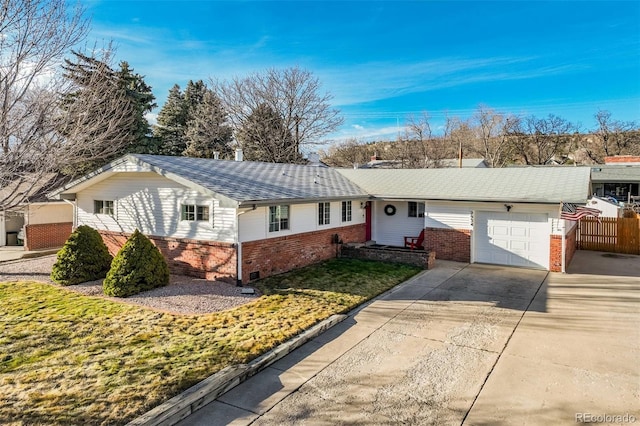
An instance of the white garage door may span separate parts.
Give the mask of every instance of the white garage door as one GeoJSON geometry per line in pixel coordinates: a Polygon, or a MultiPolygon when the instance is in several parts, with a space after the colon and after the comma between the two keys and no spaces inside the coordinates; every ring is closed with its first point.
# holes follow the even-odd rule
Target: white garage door
{"type": "Polygon", "coordinates": [[[475,220],[475,251],[474,262],[549,269],[549,254],[550,232],[547,214],[534,214],[495,212],[477,212],[475,220]]]}

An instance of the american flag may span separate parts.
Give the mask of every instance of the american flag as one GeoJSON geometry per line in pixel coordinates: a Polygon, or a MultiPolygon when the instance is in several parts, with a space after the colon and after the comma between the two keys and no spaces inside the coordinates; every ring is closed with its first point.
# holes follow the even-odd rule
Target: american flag
{"type": "Polygon", "coordinates": [[[563,201],[560,217],[560,219],[570,220],[577,221],[583,217],[588,216],[593,216],[598,218],[601,212],[597,209],[570,203],[564,203],[563,201]]]}

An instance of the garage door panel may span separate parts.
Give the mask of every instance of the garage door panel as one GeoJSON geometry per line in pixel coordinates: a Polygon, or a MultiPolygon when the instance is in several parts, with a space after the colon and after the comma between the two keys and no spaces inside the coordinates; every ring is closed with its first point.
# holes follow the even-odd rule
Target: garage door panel
{"type": "Polygon", "coordinates": [[[548,269],[549,259],[549,235],[548,218],[546,214],[532,214],[489,212],[478,212],[476,216],[475,247],[475,254],[474,258],[475,262],[541,268],[548,269]]]}

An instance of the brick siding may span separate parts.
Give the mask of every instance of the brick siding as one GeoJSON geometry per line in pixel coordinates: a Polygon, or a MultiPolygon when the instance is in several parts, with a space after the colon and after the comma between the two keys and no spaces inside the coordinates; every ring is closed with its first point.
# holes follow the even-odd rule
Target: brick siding
{"type": "MultiPolygon", "coordinates": [[[[549,270],[553,272],[562,272],[562,235],[550,235],[550,257],[549,270]]],[[[565,269],[571,263],[577,247],[577,225],[565,236],[565,263],[566,261],[565,269]]]]}
{"type": "MultiPolygon", "coordinates": [[[[215,279],[235,283],[237,274],[237,264],[236,249],[234,244],[220,242],[173,238],[154,236],[147,236],[161,252],[165,258],[172,274],[187,275],[211,280],[215,279]]],[[[120,248],[124,245],[130,234],[98,230],[101,235],[111,254],[115,256],[120,248]]]]}
{"type": "Polygon", "coordinates": [[[424,245],[426,250],[435,252],[436,259],[448,260],[462,262],[470,262],[471,254],[471,230],[463,230],[436,228],[426,228],[424,245]]]}
{"type": "Polygon", "coordinates": [[[62,247],[72,232],[72,222],[66,222],[64,223],[56,223],[44,224],[26,225],[25,230],[26,235],[25,248],[27,250],[36,250],[60,247],[62,247]]]}
{"type": "Polygon", "coordinates": [[[247,284],[251,272],[258,272],[260,278],[262,278],[292,270],[335,257],[338,255],[339,245],[332,243],[333,234],[338,234],[340,240],[344,243],[361,243],[365,241],[366,227],[365,223],[356,225],[266,239],[242,243],[242,282],[247,284]]]}

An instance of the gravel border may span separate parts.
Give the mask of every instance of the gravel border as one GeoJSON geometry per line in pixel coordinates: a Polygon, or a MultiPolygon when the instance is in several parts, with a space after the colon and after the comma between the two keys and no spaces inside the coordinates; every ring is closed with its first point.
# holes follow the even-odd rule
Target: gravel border
{"type": "Polygon", "coordinates": [[[171,275],[169,285],[124,298],[107,297],[102,294],[102,280],[93,281],[71,286],[60,286],[52,282],[49,277],[53,265],[56,259],[55,255],[0,263],[0,282],[7,281],[38,281],[43,282],[88,296],[101,297],[113,301],[141,306],[168,313],[186,315],[198,315],[216,312],[234,308],[253,301],[260,297],[259,293],[256,289],[254,294],[241,294],[242,288],[229,283],[179,275],[171,275]]]}

